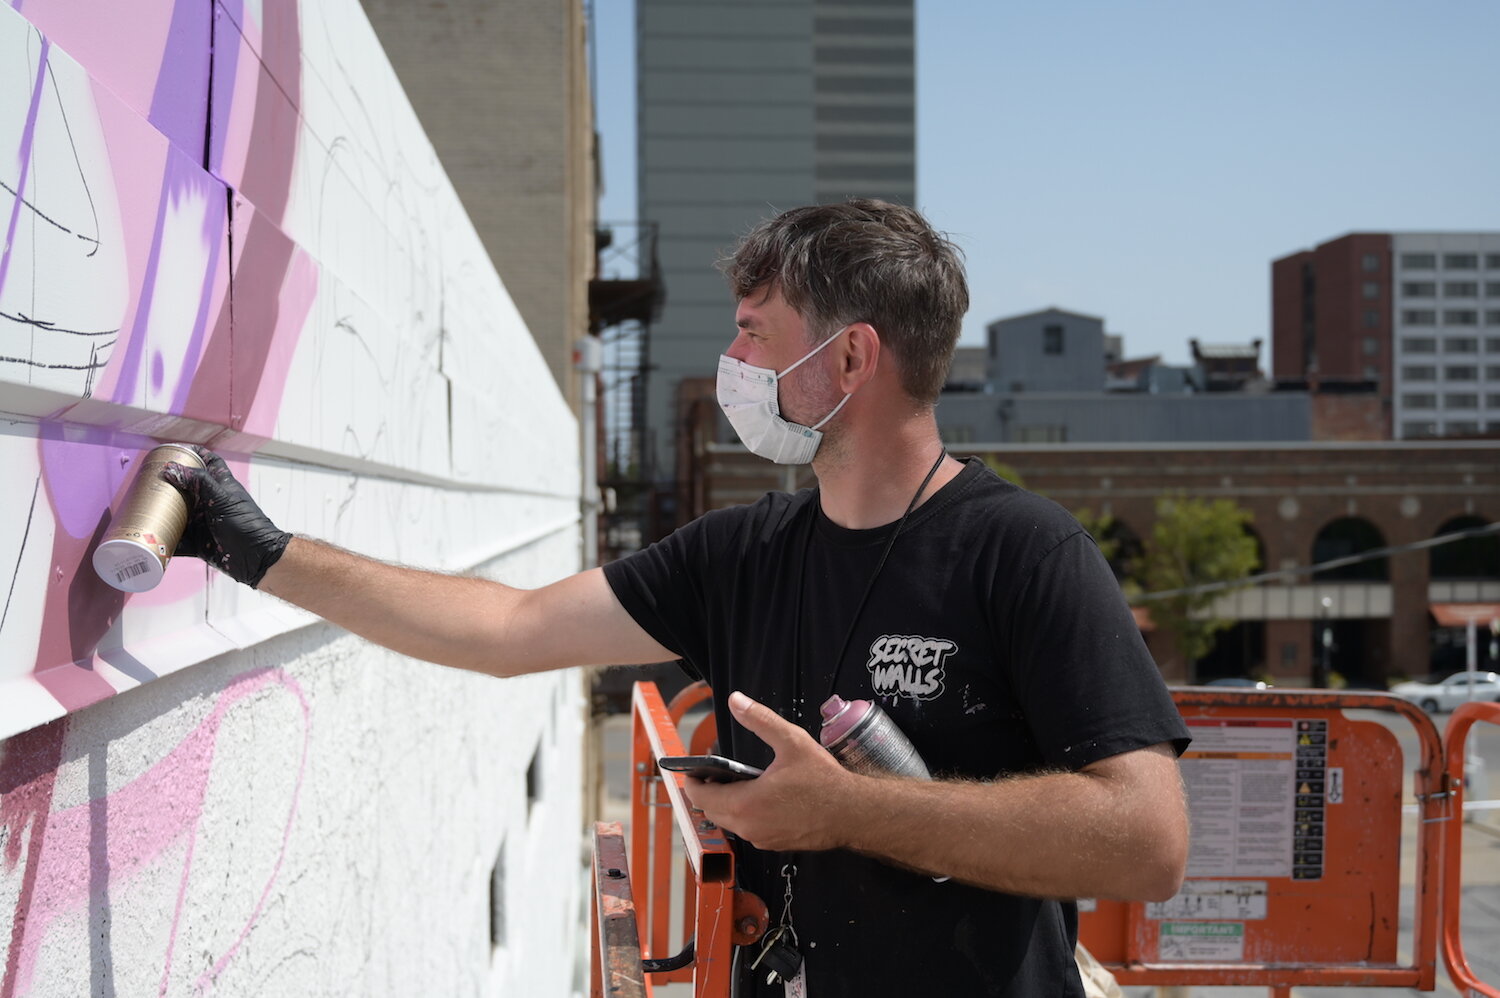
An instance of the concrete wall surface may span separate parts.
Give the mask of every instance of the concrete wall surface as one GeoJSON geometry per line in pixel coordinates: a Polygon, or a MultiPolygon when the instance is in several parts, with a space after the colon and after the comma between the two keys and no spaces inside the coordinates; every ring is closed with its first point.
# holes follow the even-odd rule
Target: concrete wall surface
{"type": "Polygon", "coordinates": [[[355,0],[181,0],[142,7],[91,0],[0,2],[0,639],[0,913],[0,996],[101,994],[567,994],[574,986],[580,905],[581,683],[571,673],[501,682],[413,662],[374,648],[187,559],[176,559],[157,589],[130,597],[101,583],[89,561],[146,450],[159,441],[198,441],[218,450],[280,526],[389,560],[540,585],[577,569],[579,549],[577,427],[355,0]]]}

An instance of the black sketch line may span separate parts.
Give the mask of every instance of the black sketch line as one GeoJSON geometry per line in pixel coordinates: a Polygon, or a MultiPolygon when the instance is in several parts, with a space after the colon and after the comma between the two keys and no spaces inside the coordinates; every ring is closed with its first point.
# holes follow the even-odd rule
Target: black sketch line
{"type": "Polygon", "coordinates": [[[0,363],[12,363],[23,364],[33,368],[47,370],[64,370],[91,371],[105,367],[109,362],[108,358],[100,361],[97,357],[98,351],[105,347],[111,346],[116,342],[112,340],[99,345],[92,349],[90,362],[85,364],[51,363],[42,363],[23,358],[0,355],[0,363]]]}
{"type": "Polygon", "coordinates": [[[98,253],[100,243],[98,238],[99,226],[97,211],[83,166],[79,157],[66,111],[57,84],[50,60],[47,65],[47,72],[52,84],[52,89],[64,127],[82,186],[89,203],[93,221],[93,230],[96,236],[92,240],[93,248],[85,257],[91,257],[98,253]]]}
{"type": "MultiPolygon", "coordinates": [[[[19,199],[23,205],[39,218],[66,234],[71,234],[81,240],[95,244],[96,251],[99,240],[74,231],[46,214],[29,201],[23,197],[19,199]]],[[[0,188],[11,194],[13,197],[17,196],[16,190],[0,180],[0,188]]]]}
{"type": "Polygon", "coordinates": [[[47,331],[85,337],[97,337],[118,334],[119,328],[94,331],[73,330],[55,326],[48,320],[34,319],[20,312],[12,314],[0,310],[0,317],[20,324],[39,327],[47,331]]]}
{"type": "Polygon", "coordinates": [[[18,551],[16,563],[3,611],[0,611],[0,631],[2,633],[21,568],[38,495],[41,475],[38,474],[35,484],[26,524],[18,551]]]}

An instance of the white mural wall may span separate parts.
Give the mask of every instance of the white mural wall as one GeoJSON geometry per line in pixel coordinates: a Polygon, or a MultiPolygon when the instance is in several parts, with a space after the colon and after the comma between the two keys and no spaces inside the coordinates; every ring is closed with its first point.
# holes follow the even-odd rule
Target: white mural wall
{"type": "Polygon", "coordinates": [[[577,427],[461,207],[355,0],[192,0],[126,6],[99,0],[0,1],[0,657],[0,906],[1,996],[98,994],[565,994],[573,987],[579,909],[581,683],[569,674],[497,682],[392,656],[184,558],[173,562],[157,590],[127,597],[97,580],[88,561],[143,453],[159,441],[201,442],[223,453],[279,526],[390,560],[541,584],[576,570],[579,545],[577,427]]]}

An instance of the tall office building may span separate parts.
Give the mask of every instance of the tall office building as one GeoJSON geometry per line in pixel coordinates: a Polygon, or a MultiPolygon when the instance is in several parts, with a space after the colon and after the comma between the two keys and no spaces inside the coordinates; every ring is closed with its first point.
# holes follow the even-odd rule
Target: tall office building
{"type": "Polygon", "coordinates": [[[733,303],[714,264],[755,222],[775,212],[803,204],[871,195],[912,205],[915,195],[914,0],[760,0],[752,4],[690,0],[637,0],[639,219],[659,224],[658,251],[668,298],[659,321],[652,326],[646,392],[646,463],[657,481],[671,480],[674,466],[676,387],[681,378],[713,376],[718,356],[733,338],[733,303]]]}
{"type": "Polygon", "coordinates": [[[1351,234],[1275,261],[1272,266],[1273,373],[1279,378],[1317,378],[1323,385],[1362,380],[1377,382],[1389,415],[1390,435],[1397,439],[1500,434],[1500,233],[1433,233],[1351,234]]]}

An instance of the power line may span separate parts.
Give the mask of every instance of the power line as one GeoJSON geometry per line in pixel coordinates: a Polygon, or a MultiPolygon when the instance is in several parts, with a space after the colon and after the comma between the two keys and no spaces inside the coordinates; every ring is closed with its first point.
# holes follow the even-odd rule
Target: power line
{"type": "Polygon", "coordinates": [[[1273,580],[1287,580],[1407,552],[1435,547],[1471,538],[1500,533],[1500,521],[1406,544],[1369,549],[1363,552],[1310,565],[1300,566],[1252,575],[1235,580],[1209,583],[1136,595],[1131,600],[1132,604],[1161,600],[1181,596],[1235,589],[1273,580]]]}

